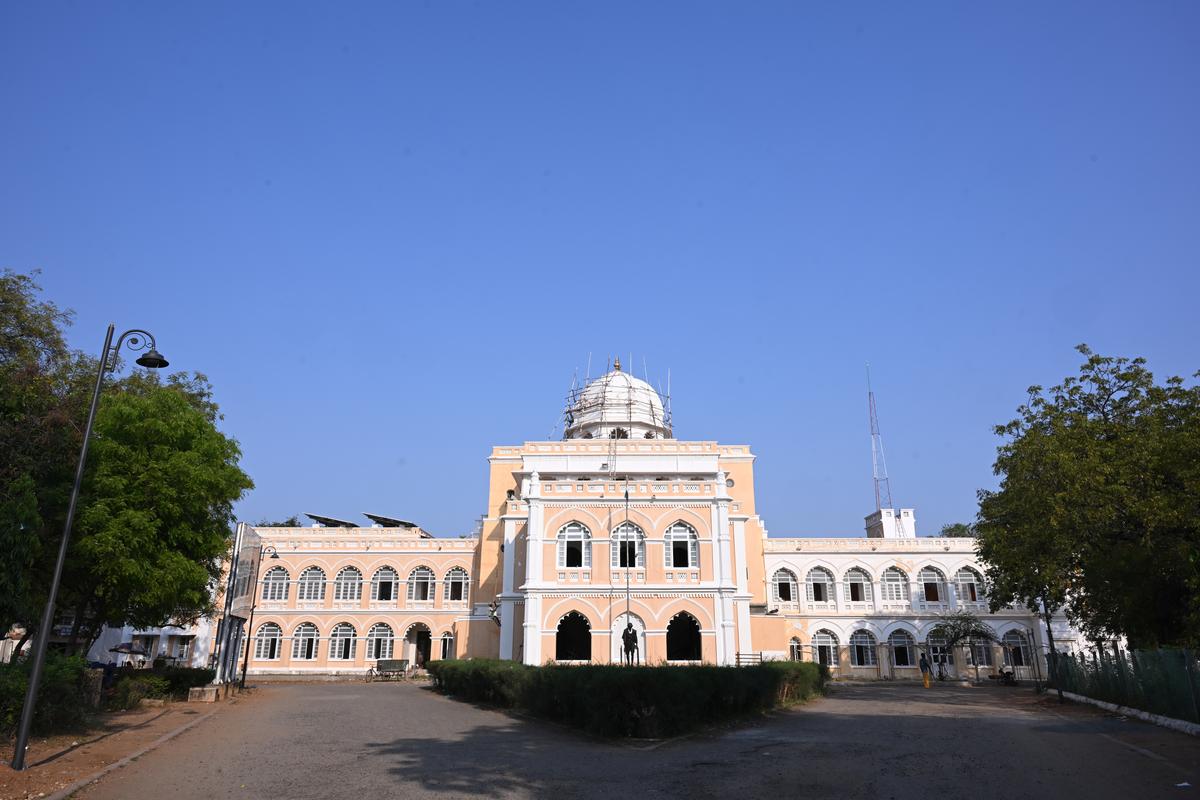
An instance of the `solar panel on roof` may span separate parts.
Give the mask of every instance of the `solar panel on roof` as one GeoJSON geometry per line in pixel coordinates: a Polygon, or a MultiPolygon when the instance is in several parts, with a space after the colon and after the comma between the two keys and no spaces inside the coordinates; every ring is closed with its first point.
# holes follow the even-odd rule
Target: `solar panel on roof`
{"type": "Polygon", "coordinates": [[[332,527],[355,528],[360,527],[357,523],[347,520],[305,512],[305,515],[320,525],[327,527],[332,527]]]}

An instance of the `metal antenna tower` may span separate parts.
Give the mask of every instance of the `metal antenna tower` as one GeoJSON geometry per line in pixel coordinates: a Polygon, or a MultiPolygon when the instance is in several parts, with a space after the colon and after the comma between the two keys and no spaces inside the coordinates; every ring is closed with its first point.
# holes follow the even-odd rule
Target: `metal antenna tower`
{"type": "Polygon", "coordinates": [[[871,387],[869,362],[867,368],[868,396],[874,487],[876,511],[886,508],[892,508],[893,504],[877,413],[875,397],[871,387]]]}

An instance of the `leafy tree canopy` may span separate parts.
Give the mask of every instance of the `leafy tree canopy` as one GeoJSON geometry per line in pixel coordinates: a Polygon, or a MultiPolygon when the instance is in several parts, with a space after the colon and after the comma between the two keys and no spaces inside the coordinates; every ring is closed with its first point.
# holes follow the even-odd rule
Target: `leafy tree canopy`
{"type": "Polygon", "coordinates": [[[299,515],[294,514],[281,521],[268,521],[266,518],[255,523],[255,527],[302,527],[303,523],[299,520],[299,515]]]}
{"type": "Polygon", "coordinates": [[[1050,611],[1061,608],[1094,639],[1125,635],[1135,647],[1200,644],[1200,389],[1175,376],[1159,385],[1141,359],[1103,357],[1081,345],[1077,350],[1087,358],[1078,374],[1047,390],[1033,386],[1016,419],[995,429],[1006,441],[999,447],[994,469],[1001,479],[998,491],[980,491],[979,552],[987,564],[990,600],[994,608],[1015,601],[1050,611]]]}
{"type": "MultiPolygon", "coordinates": [[[[58,607],[76,612],[76,633],[88,642],[104,623],[149,626],[192,619],[210,610],[210,590],[219,575],[219,560],[227,551],[234,502],[253,485],[239,466],[238,444],[218,430],[220,414],[204,375],[177,373],[165,379],[139,370],[120,380],[109,374],[102,392],[58,607]]],[[[71,315],[40,299],[34,278],[7,272],[0,276],[0,513],[0,544],[7,562],[0,574],[0,624],[17,623],[32,629],[43,605],[59,541],[97,361],[67,349],[61,334],[71,315]]]]}
{"type": "Polygon", "coordinates": [[[941,537],[954,538],[974,538],[976,535],[975,525],[966,523],[949,523],[942,526],[938,535],[941,537]]]}

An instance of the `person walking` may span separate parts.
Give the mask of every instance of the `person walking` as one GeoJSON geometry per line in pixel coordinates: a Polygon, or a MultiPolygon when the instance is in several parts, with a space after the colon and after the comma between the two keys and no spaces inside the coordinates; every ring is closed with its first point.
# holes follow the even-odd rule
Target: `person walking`
{"type": "Polygon", "coordinates": [[[932,669],[930,663],[927,658],[926,654],[922,653],[919,660],[919,668],[923,678],[924,688],[928,689],[931,685],[931,681],[932,669]]]}

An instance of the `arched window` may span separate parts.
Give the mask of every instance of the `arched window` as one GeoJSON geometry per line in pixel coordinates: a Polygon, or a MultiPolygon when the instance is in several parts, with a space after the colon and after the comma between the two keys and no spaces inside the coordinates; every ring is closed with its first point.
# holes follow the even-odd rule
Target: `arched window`
{"type": "Polygon", "coordinates": [[[330,646],[329,659],[334,660],[351,660],[355,659],[356,643],[356,631],[351,624],[343,622],[334,627],[330,637],[330,646]]]}
{"type": "Polygon", "coordinates": [[[283,566],[275,566],[268,570],[264,575],[261,599],[265,601],[282,601],[288,599],[289,587],[289,574],[283,566]]]}
{"type": "Polygon", "coordinates": [[[586,568],[591,566],[591,535],[589,529],[578,522],[572,521],[560,529],[557,536],[558,568],[586,568]]]}
{"type": "Polygon", "coordinates": [[[454,645],[454,638],[452,634],[448,632],[442,635],[441,640],[441,660],[448,660],[453,659],[455,654],[454,645]]]}
{"type": "Polygon", "coordinates": [[[811,645],[813,653],[813,660],[827,667],[835,668],[839,662],[837,654],[838,642],[836,635],[826,629],[820,629],[813,635],[811,645]]]}
{"type": "Polygon", "coordinates": [[[560,621],[557,627],[556,638],[556,660],[563,661],[591,661],[591,637],[590,624],[587,618],[577,612],[573,611],[565,615],[560,621]]]}
{"type": "Polygon", "coordinates": [[[679,520],[665,531],[664,559],[666,568],[699,568],[699,550],[698,537],[695,530],[687,524],[679,520]]]}
{"type": "Polygon", "coordinates": [[[255,660],[278,660],[280,653],[280,646],[282,635],[282,630],[280,626],[274,623],[264,623],[258,630],[255,645],[255,660]]]}
{"type": "Polygon", "coordinates": [[[847,571],[844,577],[844,599],[848,602],[871,602],[873,598],[873,591],[870,577],[863,569],[855,567],[847,571]]]}
{"type": "Polygon", "coordinates": [[[1028,639],[1023,633],[1015,630],[1010,630],[1004,636],[1002,640],[1004,656],[1004,665],[1014,667],[1020,667],[1029,666],[1032,662],[1028,639]]]}
{"type": "Polygon", "coordinates": [[[635,524],[626,522],[619,525],[611,534],[611,568],[617,568],[645,567],[645,539],[643,531],[635,524]]]}
{"type": "Polygon", "coordinates": [[[371,601],[393,601],[397,599],[398,574],[391,566],[384,566],[377,570],[372,577],[371,586],[371,601]]]}
{"type": "Polygon", "coordinates": [[[293,634],[292,660],[314,660],[317,656],[317,647],[319,640],[319,633],[315,624],[306,622],[298,625],[293,634]]]}
{"type": "Polygon", "coordinates": [[[806,580],[806,591],[808,601],[814,603],[830,603],[834,602],[833,588],[834,584],[832,575],[827,569],[816,567],[809,571],[806,580]]]}
{"type": "Polygon", "coordinates": [[[339,572],[335,580],[334,601],[356,601],[361,599],[362,591],[362,574],[356,567],[346,567],[339,572]]]}
{"type": "Polygon", "coordinates": [[[775,601],[785,603],[793,603],[797,601],[797,578],[790,570],[781,568],[776,571],[772,578],[772,596],[775,601]]]}
{"type": "Polygon", "coordinates": [[[857,630],[851,636],[849,641],[851,650],[851,665],[858,667],[876,667],[877,661],[876,640],[870,632],[865,630],[857,630]]]}
{"type": "Polygon", "coordinates": [[[918,575],[918,582],[922,590],[922,599],[928,603],[941,603],[946,602],[945,576],[939,569],[930,566],[921,569],[918,575]]]}
{"type": "Polygon", "coordinates": [[[789,643],[789,660],[798,662],[802,660],[802,644],[798,637],[792,637],[789,643]]]}
{"type": "Polygon", "coordinates": [[[444,601],[464,601],[468,599],[468,585],[469,579],[467,571],[460,567],[454,567],[447,572],[444,579],[444,601]]]}
{"type": "Polygon", "coordinates": [[[326,576],[324,571],[317,567],[313,566],[306,569],[301,573],[297,584],[298,588],[298,601],[323,601],[325,596],[326,576]]]}
{"type": "Polygon", "coordinates": [[[952,649],[948,644],[946,639],[940,636],[927,636],[926,645],[930,660],[934,664],[954,665],[954,659],[952,649]]]}
{"type": "Polygon", "coordinates": [[[702,656],[701,632],[699,622],[687,612],[681,612],[673,617],[668,624],[666,633],[667,655],[667,661],[700,661],[702,656]]]}
{"type": "Polygon", "coordinates": [[[915,647],[915,641],[912,635],[903,630],[896,630],[889,637],[888,642],[891,647],[893,664],[897,667],[912,667],[916,665],[917,661],[914,651],[915,647]]]}
{"type": "Polygon", "coordinates": [[[366,658],[375,660],[382,659],[391,659],[393,654],[394,634],[392,628],[384,623],[375,623],[368,632],[366,658]]]}
{"type": "Polygon", "coordinates": [[[881,581],[881,591],[883,602],[905,602],[909,600],[909,583],[907,575],[897,567],[891,567],[884,571],[881,581]]]}
{"type": "Polygon", "coordinates": [[[433,572],[429,567],[421,566],[414,569],[410,574],[408,581],[408,600],[416,602],[432,601],[434,597],[434,587],[435,577],[433,572]]]}
{"type": "Polygon", "coordinates": [[[978,572],[968,567],[964,567],[955,574],[955,586],[959,602],[980,603],[985,599],[983,593],[983,581],[978,572]]]}

